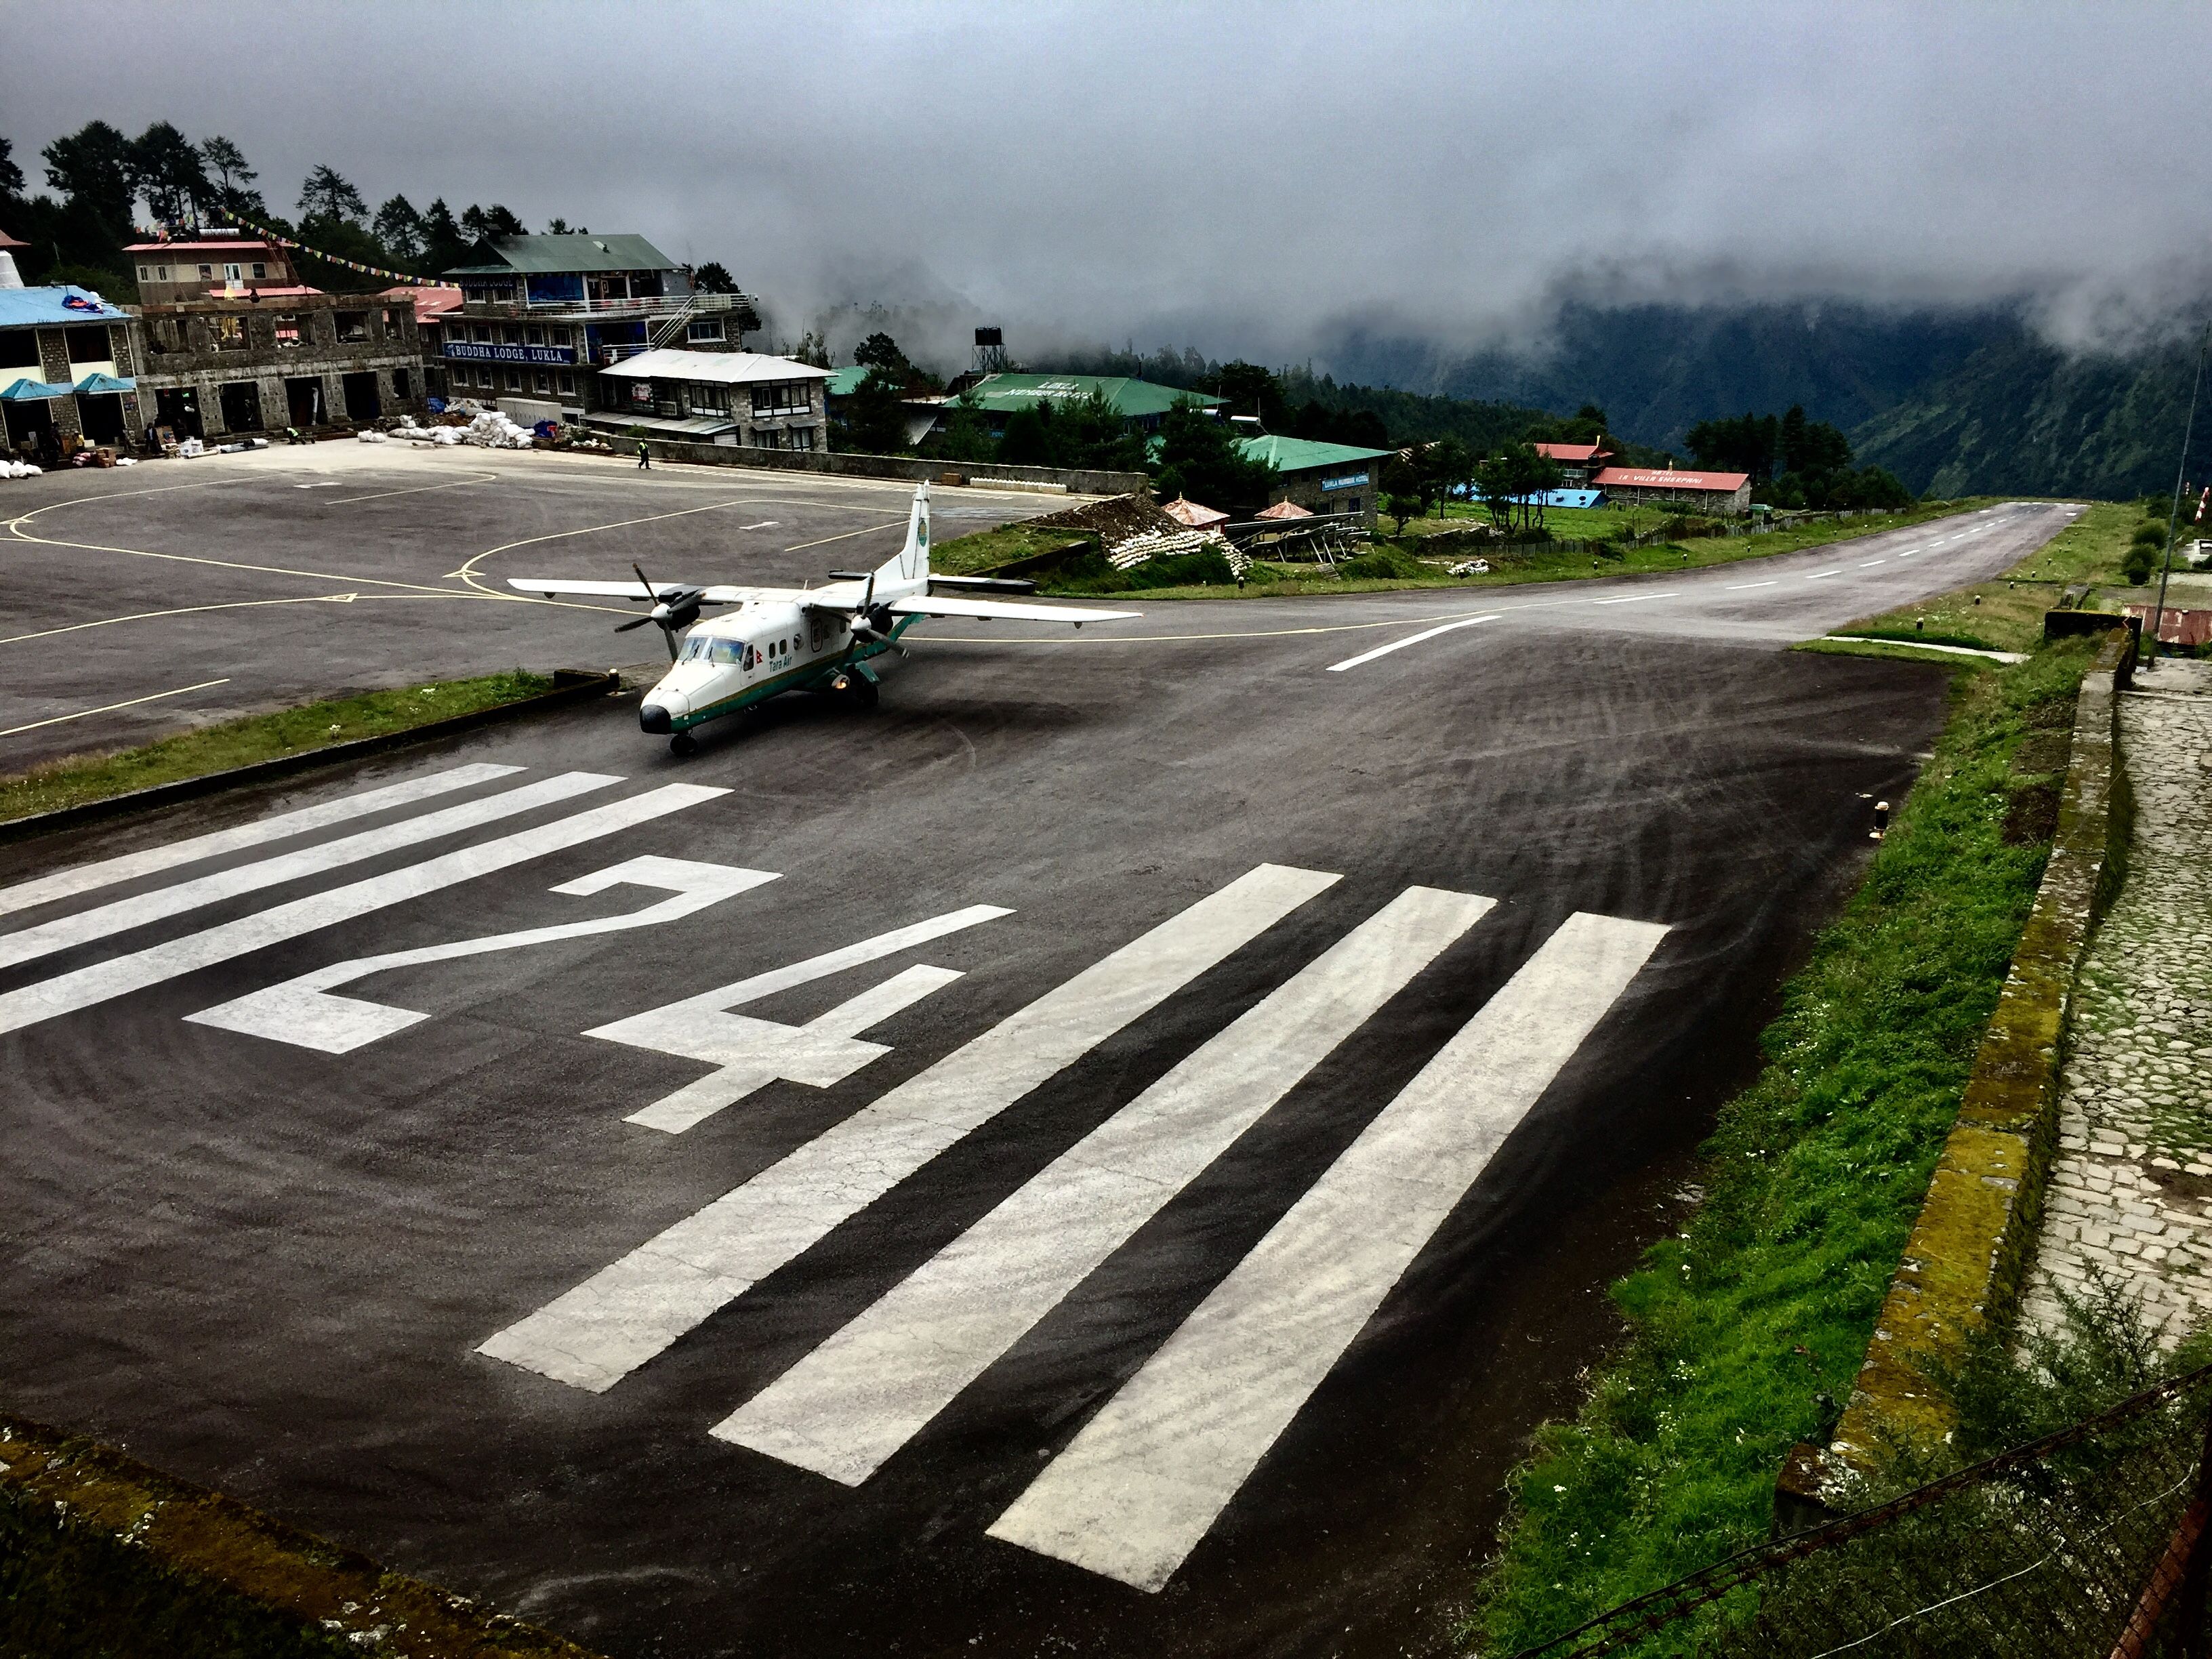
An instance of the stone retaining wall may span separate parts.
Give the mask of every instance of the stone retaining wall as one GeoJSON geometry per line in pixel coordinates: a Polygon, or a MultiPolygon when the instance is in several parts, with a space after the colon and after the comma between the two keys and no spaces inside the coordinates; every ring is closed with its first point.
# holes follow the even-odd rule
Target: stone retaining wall
{"type": "Polygon", "coordinates": [[[2118,890],[2129,839],[2129,795],[2117,748],[2118,692],[2128,686],[2134,661],[2134,634],[2121,630],[2105,644],[2081,688],[2058,825],[2046,869],[1929,1192],[1881,1312],[1869,1350],[1829,1450],[1847,1462],[1863,1461],[1878,1445],[1904,1439],[1939,1439],[1950,1425],[1949,1406],[1929,1382],[1929,1372],[1957,1357],[1970,1330],[2012,1317],[2031,1253],[2057,1134],[2059,1061],[2078,969],[2094,927],[2118,890]]]}
{"type": "MultiPolygon", "coordinates": [[[[969,470],[960,464],[917,458],[873,456],[830,451],[797,451],[644,439],[653,459],[703,465],[965,484],[969,470]]],[[[1102,496],[1129,494],[1150,486],[1144,473],[993,465],[975,475],[999,483],[1031,483],[1064,487],[1069,493],[1102,496]]],[[[634,454],[639,440],[603,430],[599,434],[614,445],[618,453],[634,454]]]]}

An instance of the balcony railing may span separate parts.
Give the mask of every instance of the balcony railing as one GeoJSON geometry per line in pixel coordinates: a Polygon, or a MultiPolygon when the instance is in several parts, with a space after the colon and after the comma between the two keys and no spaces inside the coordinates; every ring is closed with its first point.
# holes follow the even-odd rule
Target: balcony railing
{"type": "Polygon", "coordinates": [[[477,306],[583,318],[659,319],[686,312],[704,316],[758,305],[756,298],[747,294],[697,294],[616,298],[540,299],[465,301],[464,313],[477,306]]]}

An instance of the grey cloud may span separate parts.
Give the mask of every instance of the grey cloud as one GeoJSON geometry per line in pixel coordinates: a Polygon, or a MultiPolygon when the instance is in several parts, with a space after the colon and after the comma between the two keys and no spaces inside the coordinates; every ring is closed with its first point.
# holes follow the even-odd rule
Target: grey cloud
{"type": "Polygon", "coordinates": [[[2212,267],[2212,163],[2184,65],[2207,61],[2212,8],[1301,5],[196,7],[105,6],[97,52],[73,32],[16,27],[5,129],[34,174],[37,146],[95,114],[129,128],[158,118],[238,139],[285,206],[309,165],[330,161],[369,195],[506,202],[534,225],[550,216],[647,234],[678,257],[720,259],[763,295],[791,334],[841,305],[896,304],[945,358],[974,321],[1003,321],[1018,349],[1060,340],[1182,343],[1283,361],[1322,352],[1346,319],[1378,319],[1455,346],[1534,338],[1561,299],[1850,298],[1937,306],[2020,298],[2053,337],[2075,343],[2140,338],[2203,300],[2212,267]]]}

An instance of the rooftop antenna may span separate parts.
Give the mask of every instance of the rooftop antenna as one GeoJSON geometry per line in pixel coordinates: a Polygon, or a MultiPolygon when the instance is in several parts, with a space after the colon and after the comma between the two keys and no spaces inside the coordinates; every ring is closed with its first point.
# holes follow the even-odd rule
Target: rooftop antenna
{"type": "Polygon", "coordinates": [[[1009,372],[1012,366],[1004,344],[1002,329],[997,326],[983,327],[975,328],[972,371],[979,375],[1009,372]]]}

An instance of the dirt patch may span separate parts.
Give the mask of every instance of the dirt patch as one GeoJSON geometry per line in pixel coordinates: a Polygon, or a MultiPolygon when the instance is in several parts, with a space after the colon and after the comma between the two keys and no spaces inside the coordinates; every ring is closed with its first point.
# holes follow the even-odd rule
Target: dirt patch
{"type": "Polygon", "coordinates": [[[1089,532],[1099,535],[1109,549],[1138,534],[1148,532],[1176,533],[1188,528],[1168,514],[1149,496],[1131,494],[1090,502],[1025,521],[1027,528],[1089,532]]]}

